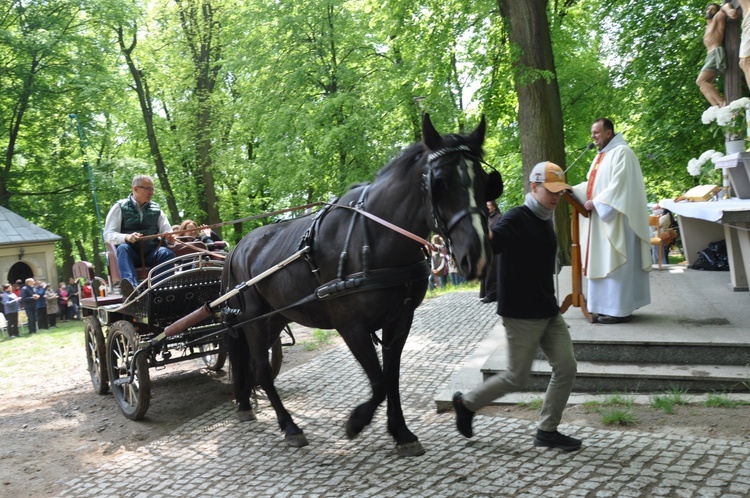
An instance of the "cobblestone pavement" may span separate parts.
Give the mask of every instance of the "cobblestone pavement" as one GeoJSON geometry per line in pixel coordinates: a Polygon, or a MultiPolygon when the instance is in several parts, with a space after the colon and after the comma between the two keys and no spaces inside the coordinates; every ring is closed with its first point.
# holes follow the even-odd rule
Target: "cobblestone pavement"
{"type": "Polygon", "coordinates": [[[509,418],[476,416],[474,439],[466,440],[455,431],[453,412],[436,414],[434,395],[449,382],[450,376],[497,321],[492,307],[479,304],[475,293],[461,292],[429,300],[419,308],[404,354],[401,379],[402,400],[407,423],[428,452],[421,457],[399,458],[385,424],[385,406],[380,407],[372,424],[354,441],[345,439],[343,426],[348,413],[369,395],[369,384],[346,347],[341,346],[281,375],[277,382],[282,398],[311,443],[298,449],[286,447],[269,403],[261,399],[257,422],[236,423],[233,404],[226,403],[183,426],[165,437],[82,475],[73,476],[61,483],[59,496],[94,497],[119,496],[207,496],[300,497],[335,496],[351,497],[556,496],[618,497],[655,496],[737,497],[750,495],[750,448],[740,441],[677,437],[627,431],[606,431],[563,425],[561,430],[584,441],[583,449],[574,453],[533,447],[534,424],[509,418]]]}

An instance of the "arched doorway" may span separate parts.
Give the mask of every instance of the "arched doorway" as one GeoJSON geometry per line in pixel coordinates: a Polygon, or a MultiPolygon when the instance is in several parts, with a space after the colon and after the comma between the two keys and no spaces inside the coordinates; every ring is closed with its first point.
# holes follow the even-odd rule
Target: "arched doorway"
{"type": "Polygon", "coordinates": [[[7,282],[12,283],[18,280],[24,281],[28,278],[33,278],[34,274],[32,270],[25,262],[19,262],[12,265],[8,273],[8,277],[7,282]]]}

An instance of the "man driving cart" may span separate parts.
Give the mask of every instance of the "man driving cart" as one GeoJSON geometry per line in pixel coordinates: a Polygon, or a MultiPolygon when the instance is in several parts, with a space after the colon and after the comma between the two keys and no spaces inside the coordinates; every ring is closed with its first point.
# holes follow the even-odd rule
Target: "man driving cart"
{"type": "MultiPolygon", "coordinates": [[[[150,201],[154,193],[154,182],[152,177],[145,175],[138,175],[133,178],[131,185],[132,191],[128,198],[117,201],[110,210],[107,216],[104,229],[104,240],[116,246],[116,257],[121,277],[120,287],[124,299],[128,298],[135,290],[138,285],[135,267],[138,260],[148,266],[155,266],[175,258],[173,251],[159,243],[158,238],[149,236],[165,234],[166,241],[171,245],[174,241],[174,237],[171,233],[171,225],[166,216],[157,203],[150,201]]],[[[169,269],[168,265],[157,270],[155,276],[169,269]]]]}

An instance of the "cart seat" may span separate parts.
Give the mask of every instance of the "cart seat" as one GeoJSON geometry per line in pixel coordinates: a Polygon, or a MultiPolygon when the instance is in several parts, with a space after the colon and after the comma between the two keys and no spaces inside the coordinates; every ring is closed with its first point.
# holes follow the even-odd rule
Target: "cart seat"
{"type": "Polygon", "coordinates": [[[93,297],[89,298],[80,298],[79,302],[82,307],[87,308],[94,309],[100,306],[122,303],[122,296],[118,294],[103,296],[99,296],[99,291],[101,283],[99,279],[95,278],[94,269],[92,264],[86,261],[82,261],[74,264],[72,271],[73,277],[77,280],[81,278],[91,281],[93,292],[93,297]]]}
{"type": "MultiPolygon", "coordinates": [[[[121,277],[117,261],[116,250],[114,245],[108,242],[106,242],[108,266],[109,270],[109,274],[112,280],[112,284],[114,285],[121,281],[121,277]]],[[[136,277],[139,281],[146,279],[150,270],[149,266],[135,267],[136,277]]]]}

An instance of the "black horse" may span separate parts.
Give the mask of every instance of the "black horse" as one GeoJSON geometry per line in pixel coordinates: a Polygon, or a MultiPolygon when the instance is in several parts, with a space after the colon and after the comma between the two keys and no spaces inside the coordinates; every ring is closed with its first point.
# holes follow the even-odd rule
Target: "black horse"
{"type": "Polygon", "coordinates": [[[266,272],[274,271],[228,300],[228,308],[238,310],[231,319],[239,333],[227,335],[239,419],[254,420],[250,398],[252,386],[261,385],[274,409],[288,445],[298,447],[309,443],[282,403],[273,382],[268,352],[285,325],[292,321],[309,327],[337,330],[368,376],[372,390],[371,398],[355,408],[346,423],[346,436],[353,439],[370,423],[378,406],[387,398],[387,427],[397,444],[399,455],[413,456],[425,453],[416,436],[407,428],[401,407],[399,384],[401,354],[412,323],[414,312],[427,293],[429,269],[423,245],[351,209],[361,209],[424,239],[433,231],[441,234],[450,247],[462,274],[469,279],[481,277],[492,257],[487,237],[486,199],[498,197],[503,185],[498,173],[488,175],[480,165],[486,126],[484,121],[468,136],[438,134],[426,114],[423,121],[423,142],[410,146],[378,173],[373,184],[355,186],[336,201],[311,216],[264,226],[247,234],[230,254],[223,272],[223,289],[234,289],[266,272]],[[382,368],[373,342],[382,328],[383,362],[382,368]],[[299,259],[287,258],[295,253],[304,254],[299,259]]]}

